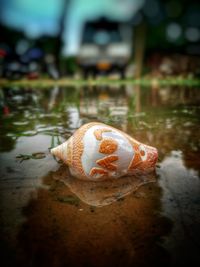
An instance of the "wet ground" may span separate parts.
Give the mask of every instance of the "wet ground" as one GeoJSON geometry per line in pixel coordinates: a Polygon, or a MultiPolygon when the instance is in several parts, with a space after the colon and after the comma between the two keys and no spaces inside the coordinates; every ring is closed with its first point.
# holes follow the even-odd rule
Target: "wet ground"
{"type": "Polygon", "coordinates": [[[1,266],[47,266],[51,267],[72,266],[192,266],[200,265],[200,179],[200,163],[199,158],[200,146],[199,135],[200,94],[199,88],[169,87],[159,88],[155,85],[148,88],[133,86],[62,87],[46,88],[0,88],[0,227],[1,255],[1,266]],[[115,182],[103,182],[99,184],[84,182],[72,178],[69,173],[67,167],[56,161],[49,153],[49,148],[54,146],[67,139],[80,125],[92,121],[100,121],[121,129],[142,142],[157,147],[159,154],[159,162],[155,173],[151,174],[151,182],[142,185],[131,177],[115,182]]]}

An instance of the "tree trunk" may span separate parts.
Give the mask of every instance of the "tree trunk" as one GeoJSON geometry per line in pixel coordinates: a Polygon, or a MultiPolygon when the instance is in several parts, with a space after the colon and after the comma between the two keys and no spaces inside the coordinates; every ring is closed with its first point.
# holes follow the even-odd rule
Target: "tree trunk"
{"type": "Polygon", "coordinates": [[[135,66],[136,64],[135,78],[137,79],[141,77],[143,66],[143,62],[145,50],[145,44],[146,30],[146,26],[144,22],[142,22],[137,28],[136,26],[135,33],[135,66]]]}

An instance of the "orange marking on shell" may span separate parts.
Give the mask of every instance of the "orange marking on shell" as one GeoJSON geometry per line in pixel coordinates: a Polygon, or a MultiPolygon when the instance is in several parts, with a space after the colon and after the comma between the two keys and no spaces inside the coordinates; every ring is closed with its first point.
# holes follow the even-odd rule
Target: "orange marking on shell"
{"type": "Polygon", "coordinates": [[[98,178],[102,178],[108,175],[108,171],[105,170],[101,168],[95,167],[93,168],[92,168],[89,175],[92,176],[100,174],[100,177],[98,178]]]}
{"type": "Polygon", "coordinates": [[[88,180],[86,179],[88,179],[83,169],[81,159],[82,154],[84,150],[83,138],[87,130],[93,126],[99,124],[94,122],[95,123],[89,123],[85,125],[80,128],[74,133],[73,137],[72,152],[73,150],[72,159],[72,165],[75,169],[79,171],[79,173],[83,176],[81,177],[80,175],[80,178],[88,180]]]}
{"type": "Polygon", "coordinates": [[[118,146],[118,145],[117,141],[114,140],[110,138],[105,139],[107,138],[103,139],[104,140],[100,143],[99,152],[105,154],[111,154],[117,150],[118,146]]]}
{"type": "Polygon", "coordinates": [[[72,141],[73,143],[72,138],[70,138],[67,148],[67,152],[65,153],[67,153],[67,157],[65,158],[67,158],[66,162],[70,167],[72,164],[72,141]]]}
{"type": "Polygon", "coordinates": [[[118,160],[119,157],[116,155],[110,155],[96,161],[96,163],[102,167],[103,167],[109,170],[114,171],[117,169],[117,166],[114,164],[111,163],[117,160],[118,160]]]}
{"type": "Polygon", "coordinates": [[[133,159],[132,159],[130,164],[128,168],[130,170],[131,170],[137,167],[142,161],[142,160],[139,150],[139,144],[135,144],[133,145],[132,143],[133,149],[135,152],[133,159]]]}
{"type": "Polygon", "coordinates": [[[102,140],[102,133],[105,132],[110,132],[112,131],[106,128],[101,128],[103,129],[96,129],[94,132],[94,134],[97,140],[100,140],[98,141],[102,140]]]}
{"type": "Polygon", "coordinates": [[[145,151],[143,150],[140,151],[141,156],[145,156],[145,151]]]}

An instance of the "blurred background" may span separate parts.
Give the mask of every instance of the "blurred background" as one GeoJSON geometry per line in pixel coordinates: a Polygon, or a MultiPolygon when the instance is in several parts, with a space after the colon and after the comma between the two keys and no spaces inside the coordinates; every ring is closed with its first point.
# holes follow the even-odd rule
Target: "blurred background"
{"type": "Polygon", "coordinates": [[[122,78],[129,77],[138,77],[142,74],[158,76],[180,75],[190,77],[199,76],[200,70],[199,64],[200,48],[200,5],[198,0],[170,0],[166,1],[154,0],[67,0],[1,0],[0,17],[0,77],[11,79],[18,79],[24,77],[30,79],[46,76],[55,79],[65,76],[72,76],[76,78],[84,77],[85,78],[108,74],[122,78]]]}

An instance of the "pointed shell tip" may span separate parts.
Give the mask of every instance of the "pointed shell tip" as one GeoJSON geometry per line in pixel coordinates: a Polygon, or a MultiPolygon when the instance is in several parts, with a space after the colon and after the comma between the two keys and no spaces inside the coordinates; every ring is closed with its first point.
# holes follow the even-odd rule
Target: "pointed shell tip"
{"type": "Polygon", "coordinates": [[[58,157],[58,147],[55,147],[51,149],[50,152],[51,154],[57,157],[58,157]]]}

